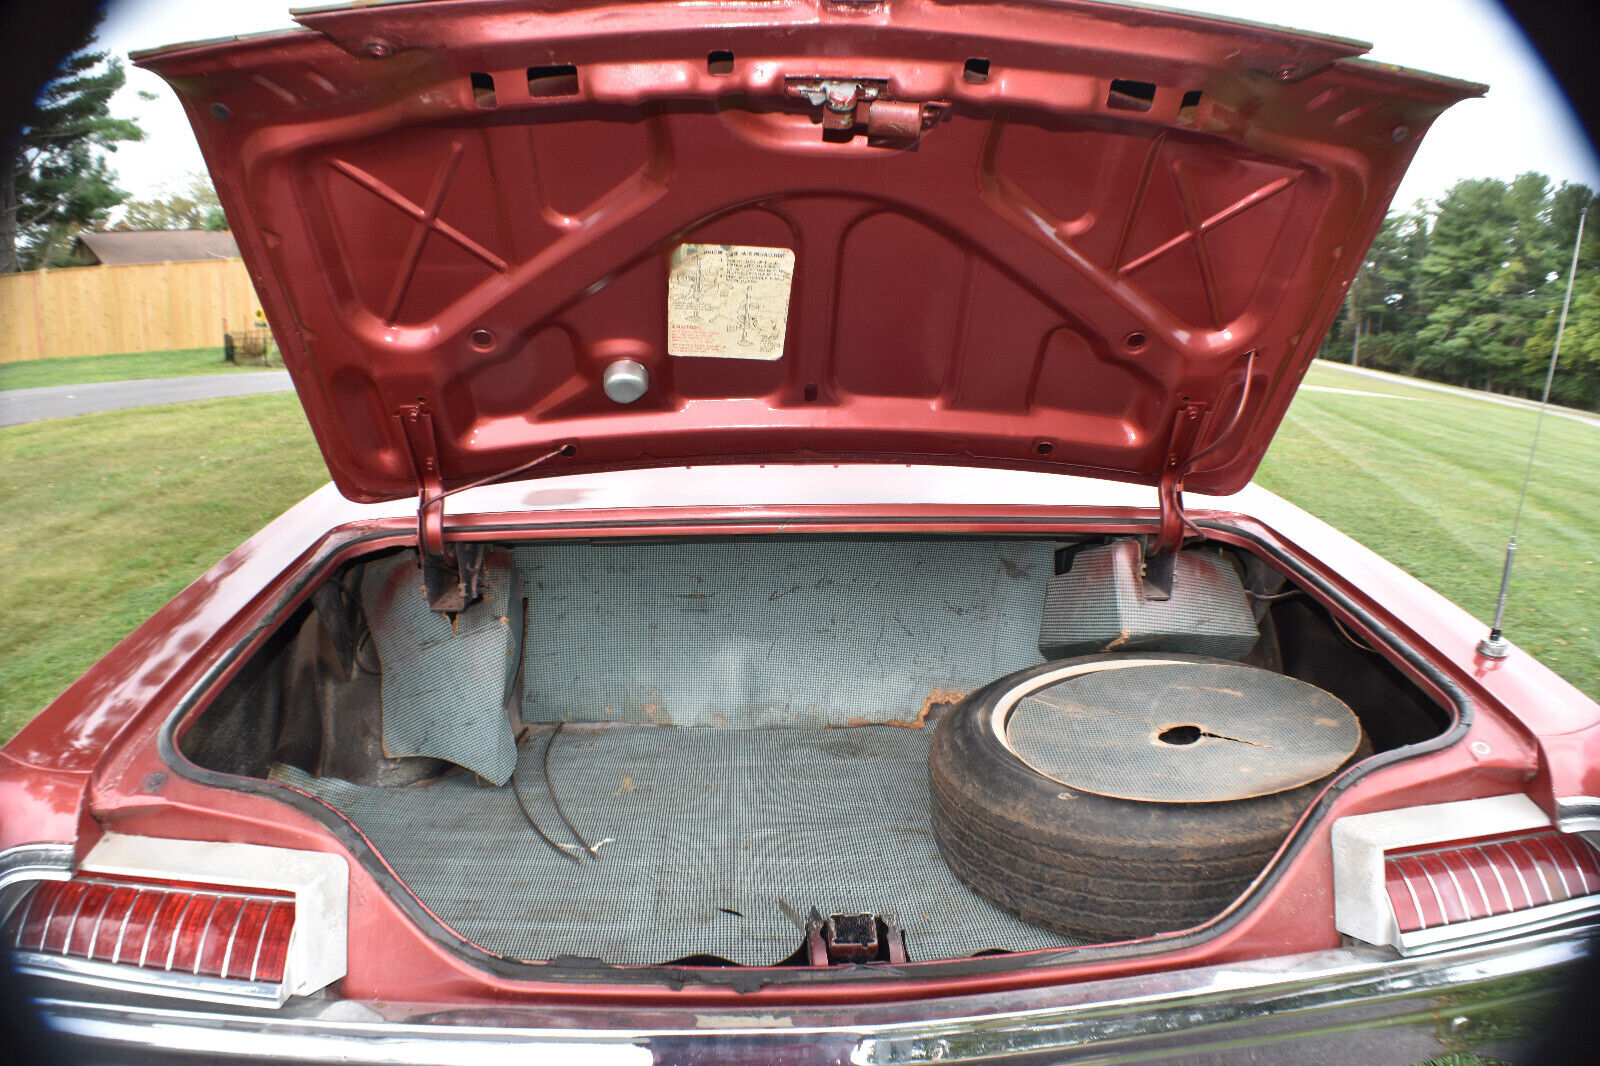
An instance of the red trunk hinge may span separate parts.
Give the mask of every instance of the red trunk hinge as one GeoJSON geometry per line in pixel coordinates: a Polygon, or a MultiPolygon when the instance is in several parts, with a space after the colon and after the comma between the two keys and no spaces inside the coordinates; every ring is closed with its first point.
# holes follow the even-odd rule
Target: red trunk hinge
{"type": "Polygon", "coordinates": [[[1144,562],[1143,582],[1146,598],[1156,600],[1170,599],[1177,552],[1183,541],[1182,483],[1189,465],[1198,431],[1204,420],[1207,404],[1186,400],[1175,412],[1159,484],[1160,522],[1157,535],[1148,542],[1144,562]]]}
{"type": "Polygon", "coordinates": [[[441,613],[456,614],[480,597],[484,547],[481,543],[470,543],[458,546],[446,541],[444,526],[444,490],[433,418],[425,403],[400,404],[396,416],[411,455],[417,481],[420,486],[418,512],[418,544],[425,595],[431,608],[441,613]]]}

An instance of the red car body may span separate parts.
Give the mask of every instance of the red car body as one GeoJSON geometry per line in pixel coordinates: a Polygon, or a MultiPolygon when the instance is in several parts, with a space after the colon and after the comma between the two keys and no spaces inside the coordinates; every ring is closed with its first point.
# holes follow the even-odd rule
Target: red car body
{"type": "Polygon", "coordinates": [[[1287,1062],[1339,1053],[1404,1062],[1490,1037],[1496,1010],[1526,1007],[1578,956],[1589,911],[1415,957],[1353,940],[1336,919],[1335,825],[1353,816],[1523,795],[1563,834],[1600,831],[1600,708],[1521,651],[1484,658],[1480,623],[1395,567],[1297,508],[1248,485],[1424,131],[1437,112],[1478,88],[1356,61],[1359,44],[1212,19],[1091,3],[958,5],[821,1],[778,5],[403,3],[305,13],[300,33],[173,48],[141,58],[183,96],[339,491],[323,489],[244,543],[115,648],[0,751],[0,881],[70,874],[106,835],[253,845],[340,856],[348,866],[347,968],[332,990],[262,1012],[49,989],[46,1015],[91,1044],[182,1053],[432,1062],[516,1050],[678,1061],[911,1061],[984,1057],[1268,1053],[1287,1062]],[[348,559],[403,544],[443,558],[471,541],[898,532],[1095,533],[1144,537],[1164,551],[1189,531],[1270,560],[1453,720],[1438,737],[1370,758],[1329,785],[1245,896],[1206,925],[1136,941],[876,969],[567,970],[486,963],[438,935],[424,901],[397,890],[352,824],[196,774],[174,745],[188,714],[238,673],[280,620],[348,559]],[[668,249],[682,243],[795,250],[780,358],[705,359],[669,350],[661,288],[668,249]],[[643,400],[618,400],[601,381],[621,362],[644,368],[643,400]],[[555,155],[514,156],[526,122],[550,122],[555,155]],[[1367,1024],[1388,1025],[1382,1048],[1360,1044],[1367,1024]],[[538,205],[517,213],[515,189],[536,188],[538,205]],[[539,480],[486,485],[538,465],[539,480]]]}

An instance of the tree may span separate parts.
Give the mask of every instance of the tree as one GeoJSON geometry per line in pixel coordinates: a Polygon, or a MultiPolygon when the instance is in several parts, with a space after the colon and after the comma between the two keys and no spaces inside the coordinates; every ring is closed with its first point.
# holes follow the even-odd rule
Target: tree
{"type": "Polygon", "coordinates": [[[1524,355],[1527,373],[1543,383],[1555,340],[1579,214],[1586,214],[1583,244],[1579,253],[1573,295],[1556,374],[1552,383],[1551,395],[1554,402],[1590,408],[1600,408],[1600,231],[1600,203],[1592,190],[1582,184],[1565,184],[1554,194],[1551,212],[1552,263],[1560,269],[1548,284],[1551,291],[1546,312],[1527,340],[1524,355]]]}
{"type": "Polygon", "coordinates": [[[1509,264],[1516,214],[1508,199],[1510,188],[1497,179],[1471,179],[1458,182],[1439,203],[1429,241],[1429,251],[1417,268],[1416,287],[1426,318],[1413,344],[1411,372],[1474,387],[1492,387],[1500,353],[1491,347],[1493,322],[1486,318],[1503,300],[1502,289],[1518,280],[1503,274],[1509,264]]]}
{"type": "Polygon", "coordinates": [[[1332,358],[1346,359],[1354,365],[1372,364],[1391,370],[1394,366],[1393,346],[1398,337],[1410,334],[1404,323],[1415,316],[1411,291],[1414,268],[1426,250],[1427,222],[1420,203],[1412,212],[1392,214],[1386,218],[1348,292],[1343,327],[1335,346],[1326,353],[1332,358]]]}
{"type": "Polygon", "coordinates": [[[127,195],[116,186],[105,156],[121,142],[142,139],[143,132],[134,121],[112,117],[109,107],[111,97],[126,81],[121,62],[102,51],[91,51],[92,32],[63,63],[56,78],[46,85],[15,141],[0,152],[0,274],[51,265],[63,258],[76,232],[104,219],[127,195]]]}
{"type": "Polygon", "coordinates": [[[1553,268],[1558,258],[1551,241],[1548,180],[1543,175],[1529,173],[1518,176],[1508,189],[1504,205],[1512,221],[1501,262],[1483,289],[1490,299],[1478,310],[1471,327],[1480,340],[1477,361],[1487,381],[1500,387],[1528,392],[1536,388],[1534,377],[1526,372],[1524,350],[1528,339],[1559,294],[1550,285],[1557,275],[1553,268]]]}
{"type": "Polygon", "coordinates": [[[124,205],[122,220],[116,228],[134,230],[198,229],[211,230],[227,230],[228,225],[217,195],[208,178],[199,174],[191,174],[181,187],[149,200],[133,200],[124,205]]]}
{"type": "Polygon", "coordinates": [[[1491,179],[1462,179],[1437,204],[1419,204],[1386,218],[1348,292],[1342,311],[1323,348],[1322,357],[1466,385],[1537,397],[1541,393],[1553,345],[1579,218],[1587,214],[1571,309],[1551,396],[1560,403],[1600,410],[1600,201],[1589,187],[1568,183],[1553,189],[1547,176],[1527,172],[1509,183],[1491,179]]]}

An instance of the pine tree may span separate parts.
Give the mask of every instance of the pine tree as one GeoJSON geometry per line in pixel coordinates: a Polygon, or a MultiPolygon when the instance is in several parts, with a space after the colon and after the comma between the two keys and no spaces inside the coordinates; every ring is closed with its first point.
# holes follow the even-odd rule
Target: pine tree
{"type": "Polygon", "coordinates": [[[1410,212],[1392,214],[1385,220],[1348,292],[1342,329],[1333,347],[1326,353],[1327,357],[1383,369],[1397,369],[1396,344],[1414,332],[1415,300],[1412,294],[1413,274],[1427,247],[1427,219],[1420,203],[1410,212]]]}
{"type": "Polygon", "coordinates": [[[127,197],[117,188],[105,155],[121,142],[142,139],[143,133],[135,122],[110,115],[110,98],[126,82],[121,60],[90,49],[92,33],[62,65],[56,78],[47,84],[14,142],[0,156],[0,274],[51,265],[63,259],[76,232],[103,219],[127,197]]]}

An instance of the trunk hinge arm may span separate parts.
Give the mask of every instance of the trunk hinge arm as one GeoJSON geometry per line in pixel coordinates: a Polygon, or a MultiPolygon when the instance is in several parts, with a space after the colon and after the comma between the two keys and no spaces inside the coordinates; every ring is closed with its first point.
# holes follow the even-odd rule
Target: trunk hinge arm
{"type": "Polygon", "coordinates": [[[400,405],[396,415],[411,456],[420,488],[418,510],[418,545],[425,596],[432,611],[453,615],[458,613],[481,597],[481,584],[486,545],[478,541],[457,545],[446,540],[444,525],[444,500],[448,494],[444,489],[433,418],[425,403],[419,402],[400,405]]]}
{"type": "Polygon", "coordinates": [[[1160,512],[1157,536],[1147,541],[1141,576],[1147,600],[1166,600],[1171,598],[1177,553],[1182,546],[1185,526],[1199,532],[1185,515],[1182,502],[1182,490],[1185,477],[1198,463],[1221,447],[1241,421],[1251,396],[1257,351],[1253,349],[1246,353],[1239,398],[1226,425],[1203,450],[1195,451],[1195,443],[1207,410],[1206,403],[1183,399],[1175,413],[1158,488],[1160,512]]]}
{"type": "Polygon", "coordinates": [[[431,609],[453,616],[480,599],[486,546],[482,541],[452,542],[446,538],[444,500],[453,494],[512,478],[557,457],[577,455],[577,444],[570,441],[556,445],[552,450],[517,466],[450,489],[444,488],[434,420],[424,400],[400,405],[395,415],[413,462],[416,481],[420,487],[418,507],[418,544],[425,595],[431,609]]]}
{"type": "Polygon", "coordinates": [[[1156,536],[1147,539],[1141,574],[1145,597],[1151,600],[1167,600],[1171,598],[1177,553],[1182,544],[1186,520],[1183,512],[1182,497],[1183,478],[1190,464],[1189,459],[1200,426],[1204,420],[1206,404],[1185,400],[1175,413],[1158,488],[1159,498],[1159,523],[1156,536]]]}

